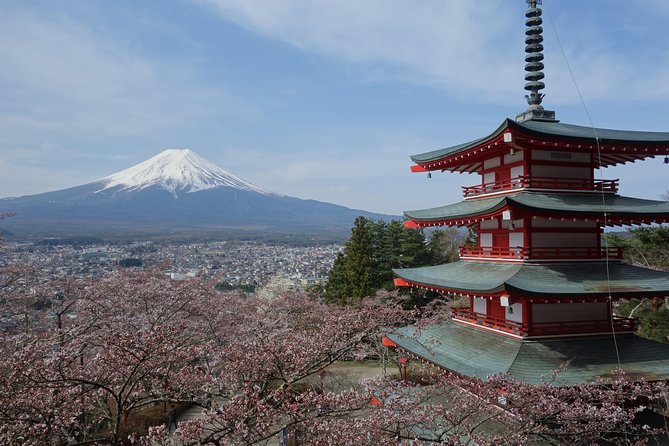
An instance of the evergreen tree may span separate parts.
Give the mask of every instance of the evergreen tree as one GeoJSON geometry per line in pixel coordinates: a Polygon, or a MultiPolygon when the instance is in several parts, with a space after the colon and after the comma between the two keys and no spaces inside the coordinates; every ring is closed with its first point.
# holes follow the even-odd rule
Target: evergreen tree
{"type": "Polygon", "coordinates": [[[331,302],[338,302],[345,298],[348,294],[346,276],[344,271],[345,267],[344,262],[344,254],[340,252],[336,257],[332,267],[328,275],[328,279],[323,291],[323,295],[326,301],[331,302]]]}
{"type": "Polygon", "coordinates": [[[457,228],[449,228],[442,230],[436,230],[432,232],[428,247],[433,264],[440,264],[453,262],[459,259],[459,247],[462,246],[466,238],[457,228]]]}
{"type": "Polygon", "coordinates": [[[364,217],[357,217],[353,226],[351,237],[346,245],[344,259],[344,271],[345,279],[349,294],[347,297],[354,300],[359,300],[365,297],[373,295],[376,289],[374,280],[375,270],[372,229],[373,225],[371,221],[364,217]]]}
{"type": "Polygon", "coordinates": [[[382,260],[379,265],[379,286],[385,289],[390,290],[394,288],[392,268],[403,267],[401,244],[402,234],[405,229],[400,221],[395,220],[387,224],[383,235],[381,247],[382,253],[382,260]]]}
{"type": "Polygon", "coordinates": [[[411,229],[403,228],[400,240],[400,259],[401,263],[395,266],[414,267],[421,266],[430,263],[430,255],[429,248],[422,230],[418,229],[411,229]]]}
{"type": "MultiPolygon", "coordinates": [[[[401,221],[392,221],[388,223],[381,221],[375,221],[359,216],[353,226],[350,239],[346,244],[343,252],[337,256],[328,277],[328,281],[324,288],[324,298],[330,302],[349,303],[356,302],[365,297],[371,296],[379,289],[394,290],[392,268],[398,268],[423,266],[431,263],[430,251],[422,231],[417,229],[406,229],[401,221]]],[[[409,294],[409,290],[404,290],[405,293],[409,294]]]]}

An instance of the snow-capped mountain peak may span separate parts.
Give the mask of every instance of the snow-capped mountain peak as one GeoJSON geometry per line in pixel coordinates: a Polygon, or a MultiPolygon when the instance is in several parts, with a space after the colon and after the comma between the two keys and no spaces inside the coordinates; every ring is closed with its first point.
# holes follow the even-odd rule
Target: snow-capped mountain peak
{"type": "Polygon", "coordinates": [[[226,171],[201,157],[189,149],[168,149],[155,156],[141,163],[117,173],[101,179],[95,182],[103,185],[102,190],[119,187],[123,190],[139,190],[154,186],[160,186],[177,196],[179,192],[187,193],[220,187],[227,187],[256,192],[267,195],[278,195],[254,185],[226,171]]]}

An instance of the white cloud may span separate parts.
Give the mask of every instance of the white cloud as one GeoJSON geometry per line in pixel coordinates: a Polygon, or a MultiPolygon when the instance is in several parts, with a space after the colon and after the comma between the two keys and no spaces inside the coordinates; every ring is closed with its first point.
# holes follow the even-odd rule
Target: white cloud
{"type": "Polygon", "coordinates": [[[143,148],[147,157],[163,148],[154,144],[163,142],[180,131],[192,131],[194,125],[215,116],[219,119],[229,113],[253,113],[252,109],[220,87],[203,83],[194,67],[195,58],[188,60],[171,55],[162,58],[153,53],[143,54],[140,43],[105,33],[104,28],[63,13],[46,14],[27,8],[7,8],[0,16],[0,28],[4,32],[0,44],[0,90],[4,92],[0,97],[0,196],[42,192],[76,184],[81,180],[90,180],[110,166],[99,164],[111,156],[125,157],[145,141],[152,141],[143,148]],[[54,169],[69,170],[69,174],[56,173],[54,169]],[[30,155],[30,165],[23,162],[30,155]],[[71,164],[79,162],[78,169],[71,164]],[[86,171],[89,167],[98,171],[86,171]]]}
{"type": "MultiPolygon", "coordinates": [[[[419,2],[396,0],[342,1],[262,0],[193,0],[215,10],[225,18],[255,32],[282,40],[298,48],[355,63],[378,66],[389,65],[390,69],[382,71],[383,75],[435,86],[457,88],[463,95],[483,93],[498,96],[511,92],[519,84],[512,79],[522,79],[522,34],[518,33],[516,48],[511,48],[504,43],[505,38],[522,24],[522,18],[512,14],[523,8],[507,8],[508,1],[488,0],[483,8],[478,2],[433,0],[419,2]],[[493,75],[490,70],[491,65],[495,67],[493,75]]],[[[371,68],[375,76],[381,76],[380,71],[371,68]]]]}
{"type": "Polygon", "coordinates": [[[24,11],[9,10],[0,15],[0,27],[3,31],[3,37],[0,41],[0,60],[4,68],[0,71],[0,87],[6,93],[0,101],[0,114],[4,122],[11,120],[11,125],[3,125],[0,129],[5,139],[14,134],[18,137],[39,133],[43,139],[62,131],[81,139],[136,135],[181,125],[185,121],[209,114],[209,106],[226,102],[228,96],[220,90],[203,86],[189,66],[189,61],[179,61],[146,57],[131,44],[62,14],[54,14],[47,17],[24,11]]]}
{"type": "MultiPolygon", "coordinates": [[[[281,40],[299,48],[367,68],[366,79],[392,78],[445,89],[453,94],[480,102],[508,103],[523,94],[524,3],[499,0],[490,0],[485,2],[428,0],[419,2],[399,0],[336,1],[270,0],[192,0],[218,12],[222,17],[257,33],[281,40]]],[[[616,99],[651,100],[668,100],[669,96],[665,73],[669,70],[669,52],[663,49],[667,35],[663,28],[645,31],[648,38],[637,51],[619,50],[617,43],[627,38],[616,14],[608,12],[609,2],[604,0],[596,16],[586,17],[577,2],[550,3],[550,12],[555,15],[556,26],[577,81],[587,100],[612,99],[612,92],[618,92],[616,99]]],[[[548,17],[544,13],[547,65],[547,93],[550,104],[578,103],[579,99],[555,39],[548,17]]],[[[652,0],[663,5],[659,13],[667,12],[666,0],[652,0]]],[[[645,5],[637,15],[654,14],[645,5]]],[[[618,2],[618,10],[633,7],[618,2]]]]}

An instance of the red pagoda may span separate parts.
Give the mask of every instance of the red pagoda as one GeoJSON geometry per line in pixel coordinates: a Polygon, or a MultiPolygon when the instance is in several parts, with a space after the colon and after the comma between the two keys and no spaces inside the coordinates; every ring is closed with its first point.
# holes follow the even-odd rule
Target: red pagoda
{"type": "Polygon", "coordinates": [[[669,155],[669,132],[647,132],[601,129],[560,123],[553,112],[542,108],[544,83],[541,9],[537,7],[537,0],[529,0],[526,15],[526,84],[528,109],[514,120],[506,119],[494,132],[477,140],[413,156],[412,172],[446,171],[480,174],[480,184],[463,187],[464,201],[436,208],[405,212],[407,227],[420,228],[442,226],[473,228],[478,235],[477,246],[460,248],[460,261],[436,266],[395,270],[395,285],[422,288],[469,299],[469,309],[454,309],[451,323],[418,329],[407,327],[389,337],[397,346],[426,361],[460,374],[481,377],[501,372],[528,382],[540,382],[542,377],[569,361],[571,365],[558,377],[563,385],[584,384],[621,366],[629,375],[652,379],[669,379],[669,346],[635,336],[636,321],[613,315],[616,300],[669,297],[669,274],[623,263],[621,250],[607,247],[602,236],[605,227],[663,223],[669,221],[669,202],[619,196],[617,179],[597,179],[595,169],[650,158],[669,155]]]}

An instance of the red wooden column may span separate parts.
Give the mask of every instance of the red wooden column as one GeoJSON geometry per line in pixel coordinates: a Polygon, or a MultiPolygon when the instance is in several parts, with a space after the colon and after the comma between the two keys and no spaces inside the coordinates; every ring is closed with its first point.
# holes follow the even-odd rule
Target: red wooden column
{"type": "Polygon", "coordinates": [[[527,298],[523,298],[519,300],[522,302],[522,320],[523,324],[527,327],[527,332],[524,334],[526,335],[532,334],[530,332],[532,323],[531,312],[531,303],[532,305],[531,299],[527,298]]]}

